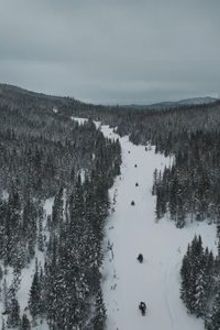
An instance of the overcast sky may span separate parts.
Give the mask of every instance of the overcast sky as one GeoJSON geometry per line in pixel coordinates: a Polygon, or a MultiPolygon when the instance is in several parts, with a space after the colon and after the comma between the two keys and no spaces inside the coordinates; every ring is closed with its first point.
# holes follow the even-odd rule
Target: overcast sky
{"type": "Polygon", "coordinates": [[[72,96],[81,100],[99,103],[115,103],[126,104],[131,103],[146,104],[168,100],[174,100],[197,96],[220,96],[220,0],[0,0],[0,81],[15,84],[33,90],[47,93],[72,96]]]}

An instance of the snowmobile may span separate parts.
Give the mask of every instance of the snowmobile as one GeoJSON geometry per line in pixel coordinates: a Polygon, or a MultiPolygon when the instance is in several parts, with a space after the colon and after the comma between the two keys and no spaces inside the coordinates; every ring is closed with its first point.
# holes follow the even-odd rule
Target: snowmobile
{"type": "Polygon", "coordinates": [[[139,305],[139,309],[141,312],[142,316],[145,316],[146,314],[146,304],[145,303],[141,301],[139,305]]]}
{"type": "Polygon", "coordinates": [[[137,258],[137,259],[141,264],[143,261],[143,255],[140,253],[137,258]]]}

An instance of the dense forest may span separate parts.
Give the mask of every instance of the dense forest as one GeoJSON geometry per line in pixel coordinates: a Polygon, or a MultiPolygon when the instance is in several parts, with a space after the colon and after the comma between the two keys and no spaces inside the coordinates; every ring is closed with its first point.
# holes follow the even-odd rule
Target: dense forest
{"type": "Polygon", "coordinates": [[[3,322],[2,329],[13,328],[29,329],[46,319],[50,329],[103,329],[105,318],[105,308],[102,300],[100,267],[102,260],[102,249],[103,229],[109,210],[108,190],[111,186],[116,175],[120,174],[121,152],[119,141],[107,140],[91,120],[82,125],[62,115],[56,116],[56,102],[52,101],[41,104],[38,99],[30,101],[18,102],[11,97],[7,103],[6,98],[0,102],[0,185],[1,189],[0,210],[0,279],[3,322]],[[18,297],[23,271],[34,264],[34,274],[29,291],[29,300],[25,310],[21,310],[18,297]],[[54,199],[51,217],[46,215],[44,204],[49,198],[54,199]],[[9,285],[8,276],[12,278],[9,285]]]}
{"type": "MultiPolygon", "coordinates": [[[[195,236],[193,240],[189,245],[186,253],[183,259],[181,270],[181,297],[187,308],[188,312],[204,319],[205,328],[209,330],[218,330],[220,327],[220,281],[219,277],[220,263],[220,244],[218,244],[218,254],[215,258],[212,253],[208,248],[204,248],[201,237],[195,236]]],[[[218,242],[219,240],[220,229],[218,225],[218,242]]]]}
{"type": "MultiPolygon", "coordinates": [[[[4,303],[8,327],[23,324],[23,329],[27,329],[28,317],[32,323],[40,319],[47,319],[51,329],[60,329],[63,323],[66,329],[90,328],[103,329],[105,313],[100,286],[100,276],[99,269],[102,258],[101,244],[103,236],[103,225],[109,208],[108,191],[116,175],[120,174],[121,153],[119,141],[111,141],[105,138],[92,120],[99,120],[112,126],[120,136],[128,135],[133,144],[154,145],[156,153],[162,153],[173,158],[172,165],[162,172],[155,170],[152,192],[156,197],[155,217],[160,220],[167,213],[180,229],[189,221],[200,221],[205,220],[219,224],[220,212],[220,172],[219,168],[220,156],[220,101],[210,104],[186,106],[151,108],[114,107],[86,104],[71,98],[62,98],[33,93],[6,85],[0,85],[0,181],[2,196],[0,204],[0,243],[2,299],[4,303]],[[16,297],[21,270],[35,258],[35,273],[30,291],[30,299],[27,308],[28,315],[19,313],[19,302],[16,297]],[[52,216],[47,218],[42,204],[50,197],[55,197],[52,216]],[[14,271],[13,285],[9,287],[4,279],[8,267],[13,267],[14,271]],[[70,119],[72,115],[90,118],[83,126],[70,119]],[[44,265],[36,257],[36,251],[42,251],[44,256],[44,265]]],[[[212,252],[203,248],[201,238],[196,236],[184,257],[181,273],[182,279],[181,296],[189,312],[204,318],[206,329],[217,330],[220,324],[219,257],[213,257],[212,252]]]]}

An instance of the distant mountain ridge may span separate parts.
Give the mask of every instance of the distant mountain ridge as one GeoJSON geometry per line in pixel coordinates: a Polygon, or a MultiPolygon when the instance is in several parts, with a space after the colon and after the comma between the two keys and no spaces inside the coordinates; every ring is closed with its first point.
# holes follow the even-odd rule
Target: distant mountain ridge
{"type": "Polygon", "coordinates": [[[219,99],[213,97],[208,96],[204,97],[198,97],[180,100],[178,101],[168,101],[146,105],[138,105],[136,104],[128,105],[129,107],[133,107],[137,109],[140,108],[160,109],[165,108],[174,108],[178,106],[189,106],[198,105],[211,104],[216,102],[220,100],[219,99]]]}
{"type": "Polygon", "coordinates": [[[193,104],[197,105],[202,104],[207,104],[215,102],[219,100],[218,98],[210,97],[211,96],[207,96],[205,97],[199,97],[187,99],[182,100],[177,102],[179,104],[193,104]]]}
{"type": "MultiPolygon", "coordinates": [[[[23,88],[9,84],[0,83],[0,101],[7,98],[12,96],[21,98],[25,97],[26,98],[30,98],[37,99],[42,102],[51,103],[55,102],[67,104],[71,101],[71,104],[75,103],[80,104],[85,104],[89,105],[89,103],[83,102],[78,100],[73,97],[49,95],[43,93],[39,93],[27,90],[23,88]]],[[[175,108],[179,106],[189,106],[198,105],[211,104],[220,101],[220,99],[209,96],[203,97],[198,97],[180,100],[178,101],[168,101],[158,103],[141,105],[137,104],[118,105],[116,106],[122,108],[147,109],[152,109],[175,108]]],[[[117,105],[108,105],[108,106],[99,104],[105,108],[113,108],[117,105]]],[[[90,104],[95,106],[100,106],[97,104],[90,104]]],[[[14,99],[12,98],[11,102],[14,99]]]]}

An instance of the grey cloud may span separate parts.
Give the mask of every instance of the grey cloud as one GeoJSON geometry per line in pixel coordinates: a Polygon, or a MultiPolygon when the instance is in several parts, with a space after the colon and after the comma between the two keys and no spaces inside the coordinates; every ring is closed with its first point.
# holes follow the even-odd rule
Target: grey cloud
{"type": "Polygon", "coordinates": [[[220,27],[219,16],[220,3],[216,0],[207,1],[203,0],[141,0],[137,1],[133,0],[37,0],[0,0],[0,73],[1,81],[18,84],[27,88],[50,93],[74,96],[83,100],[108,103],[148,103],[194,96],[220,93],[220,50],[219,31],[220,27]]]}

